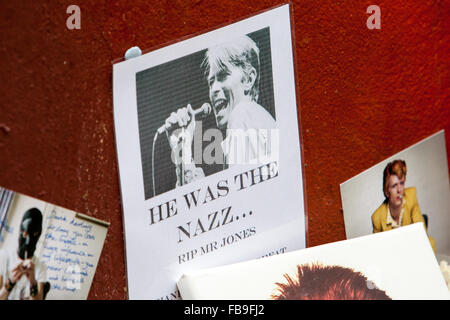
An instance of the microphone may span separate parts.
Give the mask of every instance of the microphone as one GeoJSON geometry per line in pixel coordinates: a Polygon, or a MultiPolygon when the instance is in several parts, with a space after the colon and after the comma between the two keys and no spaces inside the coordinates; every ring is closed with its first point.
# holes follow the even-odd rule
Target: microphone
{"type": "MultiPolygon", "coordinates": [[[[208,103],[204,103],[199,109],[193,110],[193,112],[196,118],[204,118],[210,114],[212,110],[212,108],[210,104],[208,103]]],[[[165,124],[158,128],[157,133],[160,134],[161,134],[168,130],[174,124],[165,124]]]]}

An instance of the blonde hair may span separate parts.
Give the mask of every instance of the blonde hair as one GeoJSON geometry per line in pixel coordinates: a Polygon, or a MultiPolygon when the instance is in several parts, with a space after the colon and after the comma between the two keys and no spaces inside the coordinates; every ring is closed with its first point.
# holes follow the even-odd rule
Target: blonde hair
{"type": "Polygon", "coordinates": [[[258,101],[259,91],[259,74],[260,68],[259,49],[254,41],[249,36],[243,36],[233,40],[233,41],[225,43],[209,48],[206,53],[201,66],[205,71],[205,76],[208,77],[210,69],[218,71],[220,70],[229,71],[232,65],[233,66],[240,68],[247,77],[254,68],[256,72],[255,82],[249,93],[254,101],[258,101]]]}

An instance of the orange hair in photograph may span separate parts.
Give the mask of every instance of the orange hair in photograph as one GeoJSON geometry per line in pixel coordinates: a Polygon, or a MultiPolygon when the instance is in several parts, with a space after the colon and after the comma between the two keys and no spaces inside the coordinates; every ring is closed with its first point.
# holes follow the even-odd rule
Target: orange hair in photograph
{"type": "Polygon", "coordinates": [[[406,178],[407,171],[406,162],[403,160],[395,160],[389,163],[388,163],[383,172],[383,195],[386,195],[386,192],[388,188],[388,184],[389,178],[392,175],[396,175],[399,179],[406,178]]]}
{"type": "Polygon", "coordinates": [[[323,266],[319,264],[314,264],[310,265],[297,265],[297,275],[293,278],[286,274],[284,276],[287,281],[285,284],[277,283],[279,294],[270,296],[274,300],[392,300],[385,292],[376,287],[374,283],[368,280],[362,273],[353,271],[352,269],[339,266],[323,266]]]}

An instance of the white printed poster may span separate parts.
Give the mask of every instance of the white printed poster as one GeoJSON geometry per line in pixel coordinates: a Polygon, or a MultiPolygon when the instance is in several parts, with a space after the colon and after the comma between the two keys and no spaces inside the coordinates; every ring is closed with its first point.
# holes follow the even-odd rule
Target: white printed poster
{"type": "Polygon", "coordinates": [[[295,89],[294,66],[289,5],[284,5],[227,26],[115,64],[113,70],[114,115],[123,211],[129,299],[180,299],[176,284],[182,274],[187,271],[287,252],[305,247],[305,212],[303,194],[302,164],[295,89]]]}

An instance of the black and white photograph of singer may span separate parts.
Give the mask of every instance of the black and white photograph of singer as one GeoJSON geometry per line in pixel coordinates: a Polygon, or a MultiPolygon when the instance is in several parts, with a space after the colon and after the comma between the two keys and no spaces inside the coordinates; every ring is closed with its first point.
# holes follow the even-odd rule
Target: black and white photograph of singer
{"type": "MultiPolygon", "coordinates": [[[[254,40],[246,34],[225,43],[213,46],[202,52],[202,62],[197,66],[203,73],[203,80],[207,85],[207,97],[202,104],[194,109],[192,102],[171,111],[157,130],[155,136],[166,137],[171,156],[172,169],[175,173],[176,181],[173,181],[173,188],[195,181],[204,177],[204,164],[214,163],[217,171],[225,170],[235,165],[246,164],[259,164],[261,160],[269,158],[273,150],[277,148],[278,136],[273,106],[273,83],[268,88],[272,91],[269,95],[272,99],[272,107],[268,108],[259,103],[261,74],[260,49],[254,40]],[[203,120],[210,115],[214,116],[215,124],[206,131],[196,130],[198,126],[202,127],[203,120]],[[205,141],[205,136],[209,136],[208,140],[213,140],[208,152],[199,141],[205,141]],[[203,166],[199,165],[198,155],[203,166]]],[[[154,165],[152,162],[153,195],[157,194],[154,187],[159,183],[155,180],[154,165]]],[[[152,156],[156,157],[159,151],[155,150],[152,156]]],[[[271,72],[272,68],[265,68],[271,72]]]]}

